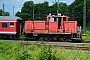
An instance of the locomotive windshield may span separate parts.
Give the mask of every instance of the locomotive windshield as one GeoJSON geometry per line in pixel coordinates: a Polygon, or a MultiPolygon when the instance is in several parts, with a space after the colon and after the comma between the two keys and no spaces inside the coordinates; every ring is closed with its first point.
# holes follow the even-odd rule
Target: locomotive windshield
{"type": "Polygon", "coordinates": [[[50,18],[50,22],[54,22],[54,18],[50,18]]]}
{"type": "Polygon", "coordinates": [[[55,16],[54,19],[52,16],[50,19],[50,22],[55,22],[56,20],[55,16]]]}

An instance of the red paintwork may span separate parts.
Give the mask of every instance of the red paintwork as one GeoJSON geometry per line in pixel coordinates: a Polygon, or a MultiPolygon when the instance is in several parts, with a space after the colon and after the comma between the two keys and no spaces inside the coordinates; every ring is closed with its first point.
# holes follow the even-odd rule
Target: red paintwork
{"type": "Polygon", "coordinates": [[[13,32],[17,32],[18,26],[17,28],[18,24],[17,26],[18,22],[17,21],[9,20],[8,21],[6,20],[2,21],[4,20],[0,20],[0,32],[7,32],[5,33],[13,32]],[[6,28],[2,28],[2,22],[8,22],[8,27],[6,28]],[[10,22],[14,21],[12,22],[14,22],[14,28],[10,28],[10,22]]]}
{"type": "Polygon", "coordinates": [[[57,22],[49,22],[49,32],[57,32],[57,28],[58,28],[57,22]]]}
{"type": "Polygon", "coordinates": [[[64,25],[65,32],[68,32],[77,33],[77,21],[66,21],[65,20],[64,25]]]}
{"type": "Polygon", "coordinates": [[[32,32],[33,30],[33,21],[25,21],[25,29],[24,27],[25,30],[23,31],[28,32],[32,32]]]}
{"type": "Polygon", "coordinates": [[[34,29],[37,30],[45,30],[45,21],[34,21],[34,29]]]}
{"type": "Polygon", "coordinates": [[[25,24],[25,30],[23,31],[28,32],[47,32],[49,31],[45,28],[47,28],[46,23],[45,21],[26,21],[25,24]]]}
{"type": "Polygon", "coordinates": [[[49,31],[47,30],[43,30],[45,29],[41,30],[34,30],[35,33],[47,33],[49,31]]]}
{"type": "Polygon", "coordinates": [[[38,33],[77,33],[77,21],[68,21],[68,18],[70,17],[66,16],[52,16],[51,14],[46,17],[46,21],[32,21],[28,20],[30,21],[25,21],[25,27],[24,32],[27,33],[33,33],[31,32],[38,33]],[[52,22],[50,20],[51,16],[52,17],[56,18],[56,21],[52,22]],[[58,27],[58,20],[60,20],[61,22],[60,23],[60,27],[58,27]],[[58,19],[58,18],[59,18],[60,19],[58,19]]]}

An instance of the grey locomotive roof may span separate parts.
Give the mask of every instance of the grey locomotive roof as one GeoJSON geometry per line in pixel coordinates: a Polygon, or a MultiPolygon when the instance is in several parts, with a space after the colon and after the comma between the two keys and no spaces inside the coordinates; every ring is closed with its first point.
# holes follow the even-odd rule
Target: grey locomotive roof
{"type": "Polygon", "coordinates": [[[0,16],[0,20],[22,20],[20,17],[14,16],[0,16]]]}

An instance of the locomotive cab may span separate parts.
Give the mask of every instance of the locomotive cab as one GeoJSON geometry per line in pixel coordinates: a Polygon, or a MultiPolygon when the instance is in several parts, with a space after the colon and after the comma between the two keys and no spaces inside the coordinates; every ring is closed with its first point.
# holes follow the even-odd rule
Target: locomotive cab
{"type": "Polygon", "coordinates": [[[56,31],[59,32],[63,33],[65,31],[64,28],[64,21],[68,21],[68,18],[70,17],[66,16],[61,16],[61,14],[55,15],[57,16],[49,14],[47,17],[47,20],[49,23],[54,22],[52,23],[56,22],[58,24],[56,26],[58,30],[56,31]]]}
{"type": "Polygon", "coordinates": [[[58,29],[60,29],[61,25],[61,21],[62,17],[57,17],[59,16],[55,17],[57,16],[53,16],[50,18],[50,22],[57,22],[58,26],[58,29]]]}

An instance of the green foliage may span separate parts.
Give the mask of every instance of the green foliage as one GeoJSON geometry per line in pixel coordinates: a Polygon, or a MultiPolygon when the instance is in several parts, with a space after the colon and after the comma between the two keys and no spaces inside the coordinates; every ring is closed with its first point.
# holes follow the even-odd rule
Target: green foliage
{"type": "Polygon", "coordinates": [[[32,51],[36,50],[36,48],[37,48],[35,44],[33,44],[29,46],[28,49],[32,51]]]}
{"type": "Polygon", "coordinates": [[[56,47],[50,46],[38,46],[34,44],[30,45],[23,45],[15,43],[6,42],[2,41],[0,41],[0,60],[90,60],[90,53],[88,52],[77,51],[71,50],[61,49],[56,47]]]}
{"type": "MultiPolygon", "coordinates": [[[[33,1],[28,1],[26,2],[25,2],[21,10],[21,12],[17,12],[16,15],[17,16],[21,17],[21,19],[22,17],[24,21],[29,19],[32,20],[33,18],[33,9],[34,11],[34,19],[37,20],[45,20],[46,18],[45,19],[46,15],[50,14],[48,13],[57,14],[57,3],[55,3],[51,6],[48,5],[50,4],[46,1],[43,2],[45,3],[42,3],[34,4],[33,1]]],[[[59,12],[65,15],[67,15],[67,11],[68,7],[66,3],[59,3],[59,12]]]]}
{"type": "MultiPolygon", "coordinates": [[[[74,20],[78,21],[78,24],[82,26],[83,26],[83,12],[84,0],[76,0],[70,5],[69,5],[68,9],[69,15],[70,19],[69,17],[70,20],[74,20]]],[[[86,0],[86,24],[89,25],[90,23],[89,18],[90,20],[90,15],[89,17],[90,13],[90,1],[88,0],[86,0]]]]}
{"type": "Polygon", "coordinates": [[[0,16],[2,16],[2,9],[0,9],[0,16]]]}
{"type": "Polygon", "coordinates": [[[44,41],[43,37],[42,36],[39,40],[39,42],[40,40],[42,45],[44,41]]]}
{"type": "Polygon", "coordinates": [[[5,53],[9,50],[11,49],[15,49],[19,46],[16,44],[10,43],[10,44],[6,42],[2,41],[0,41],[0,52],[5,53]],[[15,46],[15,48],[12,47],[15,46]],[[6,48],[6,46],[7,46],[7,47],[6,48]]]}
{"type": "Polygon", "coordinates": [[[90,27],[88,26],[86,31],[82,30],[81,33],[86,35],[87,36],[82,36],[82,39],[85,40],[90,40],[90,27]]]}
{"type": "Polygon", "coordinates": [[[44,47],[42,47],[40,52],[38,56],[38,60],[58,60],[53,52],[52,53],[51,46],[46,47],[45,45],[44,47]]]}
{"type": "Polygon", "coordinates": [[[88,56],[89,58],[89,53],[87,51],[84,55],[84,52],[80,51],[68,50],[63,50],[65,49],[61,50],[58,50],[58,54],[56,51],[56,57],[60,59],[58,60],[89,60],[89,59],[88,56]]]}
{"type": "Polygon", "coordinates": [[[3,12],[3,16],[9,16],[11,14],[8,12],[3,12]]]}
{"type": "Polygon", "coordinates": [[[32,16],[34,5],[33,1],[28,1],[26,2],[25,2],[21,10],[21,12],[17,12],[16,15],[17,16],[21,17],[22,18],[24,19],[22,20],[27,20],[31,18],[32,18],[32,16]]]}
{"type": "Polygon", "coordinates": [[[9,16],[11,14],[8,12],[3,12],[1,8],[0,11],[0,16],[9,16]]]}
{"type": "Polygon", "coordinates": [[[16,59],[13,57],[16,57],[16,54],[19,50],[20,45],[18,44],[8,42],[0,41],[0,60],[11,60],[9,59],[14,60],[16,59]]]}
{"type": "Polygon", "coordinates": [[[16,60],[30,60],[31,59],[31,55],[27,53],[29,52],[27,51],[25,51],[20,54],[18,56],[16,60]]]}
{"type": "Polygon", "coordinates": [[[19,35],[21,36],[19,37],[21,41],[24,41],[25,40],[25,36],[22,34],[23,35],[19,35]]]}
{"type": "Polygon", "coordinates": [[[82,40],[86,40],[84,41],[89,40],[90,40],[90,33],[88,34],[86,35],[88,36],[82,36],[82,40]]]}

